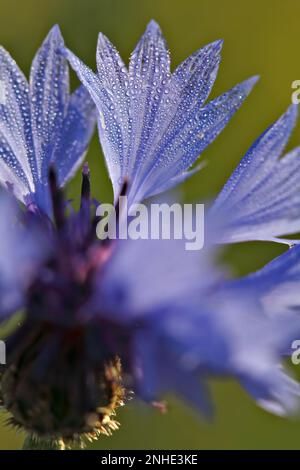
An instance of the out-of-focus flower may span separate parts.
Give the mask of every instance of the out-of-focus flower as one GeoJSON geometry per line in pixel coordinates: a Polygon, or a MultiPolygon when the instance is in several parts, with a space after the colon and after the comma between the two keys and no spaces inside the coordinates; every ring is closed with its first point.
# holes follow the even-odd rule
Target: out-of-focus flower
{"type": "Polygon", "coordinates": [[[280,236],[295,233],[300,230],[300,147],[295,148],[282,158],[282,153],[288,141],[297,119],[297,105],[292,105],[281,117],[262,134],[248,151],[221,191],[210,211],[215,221],[218,217],[221,222],[216,238],[221,243],[230,243],[254,240],[267,240],[290,244],[296,241],[278,238],[280,236]]]}
{"type": "Polygon", "coordinates": [[[14,193],[16,197],[27,204],[34,204],[49,215],[51,206],[48,185],[48,174],[50,162],[55,164],[60,185],[64,185],[81,163],[94,128],[95,118],[93,103],[84,87],[78,88],[74,93],[70,94],[69,87],[68,64],[61,52],[64,43],[58,27],[56,25],[50,32],[35,57],[32,64],[29,84],[12,57],[2,47],[0,51],[0,80],[2,93],[0,104],[0,182],[14,193]]]}
{"type": "MultiPolygon", "coordinates": [[[[66,217],[64,200],[58,187],[54,172],[50,170],[50,185],[54,217],[52,222],[40,216],[39,212],[23,212],[18,209],[11,213],[16,225],[1,225],[1,236],[7,249],[5,262],[1,266],[1,281],[5,279],[4,290],[11,293],[10,303],[24,309],[24,321],[7,339],[7,363],[1,379],[1,391],[3,404],[11,414],[11,423],[24,428],[31,434],[46,439],[63,439],[66,443],[85,435],[90,439],[118,428],[118,424],[114,418],[115,411],[126,399],[127,389],[148,402],[157,402],[165,392],[176,392],[206,414],[212,410],[206,381],[212,376],[234,376],[260,404],[274,412],[282,414],[294,412],[298,404],[299,387],[280,367],[281,351],[288,346],[299,328],[299,318],[268,318],[240,287],[227,289],[223,274],[214,267],[209,246],[198,254],[184,249],[184,240],[129,240],[99,241],[95,235],[95,220],[91,211],[88,170],[86,166],[83,173],[82,200],[79,212],[66,217]],[[21,272],[16,269],[19,255],[22,261],[21,272]],[[28,274],[24,280],[22,273],[25,268],[28,274]]],[[[7,319],[13,312],[4,305],[0,317],[7,319]]]]}
{"type": "Polygon", "coordinates": [[[81,62],[71,51],[65,51],[71,64],[82,82],[86,86],[95,102],[98,112],[99,134],[116,199],[125,179],[129,182],[129,203],[137,202],[166,190],[185,180],[197,170],[187,171],[202,152],[220,133],[248,95],[257,79],[254,77],[242,83],[205,105],[206,100],[215,81],[219,64],[222,41],[217,41],[208,45],[194,53],[182,63],[171,74],[169,53],[160,29],[156,22],[151,21],[132,54],[128,70],[115,48],[103,34],[99,35],[97,54],[98,73],[95,73],[81,62]]]}

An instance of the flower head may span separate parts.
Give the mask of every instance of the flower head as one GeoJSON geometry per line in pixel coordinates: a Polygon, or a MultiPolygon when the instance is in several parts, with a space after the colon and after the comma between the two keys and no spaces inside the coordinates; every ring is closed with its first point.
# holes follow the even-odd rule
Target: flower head
{"type": "Polygon", "coordinates": [[[205,105],[206,100],[215,81],[219,64],[222,41],[217,41],[208,45],[194,53],[182,63],[171,74],[169,53],[160,29],[156,22],[151,21],[133,52],[127,69],[115,48],[103,34],[98,35],[97,60],[98,73],[94,73],[86,66],[70,51],[65,52],[82,83],[86,86],[95,102],[98,112],[99,134],[116,199],[126,178],[129,183],[129,203],[137,202],[171,188],[191,175],[195,170],[187,171],[202,152],[220,133],[248,95],[257,79],[254,77],[242,83],[205,105]]]}
{"type": "Polygon", "coordinates": [[[34,204],[50,216],[51,207],[48,180],[49,165],[54,163],[57,171],[59,185],[63,185],[72,175],[82,160],[94,128],[95,116],[92,102],[87,91],[82,87],[78,88],[74,93],[70,94],[67,62],[60,51],[64,44],[59,29],[56,25],[50,32],[37,53],[32,64],[29,84],[12,57],[2,47],[0,51],[0,80],[2,95],[0,106],[0,182],[15,194],[17,198],[28,205],[34,204]]]}
{"type": "Polygon", "coordinates": [[[3,225],[1,235],[6,241],[6,263],[1,265],[1,279],[5,279],[4,291],[11,293],[9,307],[5,303],[0,312],[2,320],[12,315],[15,295],[15,306],[24,309],[24,318],[21,325],[7,338],[7,363],[1,379],[1,392],[4,405],[11,414],[11,423],[25,428],[29,433],[42,438],[62,439],[66,442],[85,436],[91,439],[102,433],[109,433],[119,426],[114,417],[117,407],[123,404],[129,390],[148,402],[157,402],[165,392],[176,392],[208,415],[212,409],[206,380],[214,374],[234,376],[262,406],[280,414],[294,411],[298,403],[299,386],[279,366],[281,353],[300,326],[298,318],[270,319],[261,310],[241,289],[227,286],[223,274],[213,266],[209,246],[197,257],[194,252],[184,251],[184,240],[115,240],[110,243],[98,240],[95,235],[95,220],[90,199],[88,169],[84,167],[80,212],[67,216],[67,210],[54,171],[50,169],[49,182],[54,222],[29,209],[25,213],[16,207],[10,216],[16,224],[3,225]],[[22,254],[22,269],[13,277],[12,272],[17,271],[18,259],[10,252],[18,249],[22,254]]]}

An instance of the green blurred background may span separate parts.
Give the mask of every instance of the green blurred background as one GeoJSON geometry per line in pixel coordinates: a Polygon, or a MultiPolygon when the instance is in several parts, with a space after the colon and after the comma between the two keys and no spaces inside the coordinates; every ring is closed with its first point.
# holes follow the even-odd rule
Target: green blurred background
{"type": "MultiPolygon", "coordinates": [[[[297,50],[300,39],[300,0],[184,0],[24,0],[0,0],[0,43],[9,50],[20,66],[27,74],[35,51],[53,24],[59,23],[68,46],[86,62],[94,68],[97,33],[102,30],[115,44],[126,60],[148,21],[153,18],[159,22],[168,41],[174,66],[199,47],[222,37],[225,42],[220,70],[212,95],[216,96],[238,82],[252,75],[260,74],[261,79],[247,101],[215,143],[204,154],[210,165],[183,186],[183,195],[186,201],[206,199],[216,194],[251,143],[265,128],[283,112],[291,102],[291,82],[300,78],[300,58],[297,50]]],[[[104,437],[89,447],[97,449],[211,449],[300,448],[300,420],[287,421],[267,414],[256,407],[236,383],[229,382],[211,384],[216,403],[216,416],[212,423],[205,422],[192,410],[170,397],[169,412],[164,415],[133,402],[118,413],[122,428],[110,438],[104,437]]],[[[282,248],[271,244],[251,243],[233,247],[226,251],[225,258],[235,275],[243,274],[259,267],[281,252],[282,248]]],[[[111,199],[112,193],[96,134],[87,157],[92,169],[93,193],[101,200],[111,199]]],[[[3,426],[6,416],[2,414],[0,418],[0,449],[19,449],[24,436],[3,426]]],[[[78,175],[68,187],[70,197],[77,197],[80,181],[78,175]]],[[[300,142],[299,126],[293,134],[290,147],[300,142]]]]}

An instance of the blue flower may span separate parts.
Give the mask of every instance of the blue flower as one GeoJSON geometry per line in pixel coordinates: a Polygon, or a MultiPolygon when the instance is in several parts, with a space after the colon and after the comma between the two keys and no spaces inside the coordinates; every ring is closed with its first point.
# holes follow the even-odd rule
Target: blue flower
{"type": "Polygon", "coordinates": [[[290,244],[296,243],[292,240],[286,240],[277,237],[298,232],[300,228],[300,147],[295,148],[282,158],[282,153],[288,141],[297,119],[297,106],[293,105],[282,116],[261,135],[248,151],[219,194],[210,211],[210,215],[215,219],[221,220],[217,236],[219,243],[230,243],[254,240],[267,240],[290,244]]]}
{"type": "MultiPolygon", "coordinates": [[[[221,43],[216,42],[197,52],[170,74],[168,53],[158,26],[151,22],[133,54],[128,72],[116,51],[102,35],[99,40],[98,59],[99,76],[94,74],[68,51],[68,56],[86,86],[69,95],[66,59],[62,56],[63,42],[57,27],[52,30],[34,60],[29,86],[11,58],[3,51],[0,68],[3,91],[0,112],[1,161],[0,172],[1,182],[27,206],[21,210],[12,194],[0,197],[0,322],[11,317],[16,310],[23,309],[25,318],[7,340],[7,366],[1,370],[1,401],[10,413],[12,423],[41,438],[62,439],[67,443],[84,435],[91,439],[102,433],[109,434],[119,426],[114,417],[117,408],[126,401],[128,389],[147,402],[156,402],[167,392],[176,392],[207,415],[212,409],[207,380],[214,375],[235,377],[261,407],[281,415],[294,412],[298,406],[300,387],[283,369],[280,357],[300,331],[300,322],[292,307],[271,316],[265,307],[263,284],[273,288],[283,280],[268,273],[236,281],[227,281],[225,273],[214,266],[215,247],[206,245],[200,253],[185,250],[184,240],[125,240],[103,241],[96,238],[97,219],[90,194],[89,171],[87,165],[83,167],[81,201],[79,212],[68,211],[61,188],[81,161],[93,129],[94,113],[90,93],[98,108],[99,130],[116,197],[124,183],[128,184],[130,201],[137,201],[165,190],[187,177],[197,156],[220,132],[251,89],[254,79],[240,85],[203,107],[216,75],[221,43]]],[[[286,158],[297,172],[296,156],[278,158],[295,120],[295,108],[291,109],[261,138],[223,192],[211,212],[209,231],[216,232],[213,215],[226,192],[243,203],[248,215],[253,202],[248,205],[246,181],[257,191],[254,173],[262,184],[269,183],[275,197],[275,183],[283,185],[290,174],[283,163],[286,158]],[[270,170],[269,177],[265,183],[265,174],[270,170]]],[[[273,237],[286,230],[284,211],[286,201],[278,196],[278,217],[281,226],[275,233],[258,218],[251,219],[258,233],[273,237]]],[[[265,198],[260,208],[270,223],[274,214],[265,198]]],[[[250,223],[248,219],[243,237],[249,237],[250,223]]],[[[288,260],[285,272],[288,278],[292,264],[288,260]]],[[[237,228],[242,225],[237,211],[237,228]]],[[[230,215],[233,206],[228,197],[230,215]]],[[[291,208],[298,203],[293,198],[291,208]]]]}
{"type": "Polygon", "coordinates": [[[1,90],[0,111],[0,182],[14,193],[17,198],[28,205],[34,204],[50,216],[50,199],[48,185],[48,175],[50,163],[55,164],[58,176],[59,184],[63,185],[73,174],[82,160],[94,128],[95,116],[92,102],[83,86],[70,95],[69,86],[68,65],[60,50],[64,44],[59,29],[56,25],[50,32],[35,57],[32,64],[29,84],[13,59],[2,47],[0,51],[0,86],[1,90]]]}
{"type": "Polygon", "coordinates": [[[50,171],[49,184],[54,216],[53,224],[36,212],[22,211],[3,200],[5,223],[0,226],[5,262],[1,262],[1,289],[10,297],[1,303],[0,318],[4,320],[13,314],[14,308],[24,308],[24,322],[7,339],[7,364],[1,379],[2,398],[13,423],[42,438],[63,438],[67,442],[82,435],[93,438],[102,433],[109,433],[119,426],[114,417],[115,410],[126,400],[125,387],[149,403],[160,400],[165,392],[177,393],[207,415],[212,409],[207,382],[211,376],[234,376],[261,406],[279,414],[293,413],[298,405],[299,387],[279,366],[282,350],[286,349],[299,329],[299,320],[293,316],[271,318],[239,287],[227,286],[224,275],[213,265],[211,247],[201,251],[199,256],[185,249],[184,240],[118,240],[105,244],[96,238],[94,219],[90,211],[89,176],[86,166],[83,173],[82,200],[79,212],[66,216],[64,203],[54,172],[50,171]]]}
{"type": "Polygon", "coordinates": [[[187,171],[202,152],[220,133],[248,95],[257,79],[254,77],[242,83],[205,105],[206,100],[215,81],[219,64],[222,41],[217,41],[206,46],[193,54],[177,67],[173,73],[170,72],[170,57],[163,37],[158,25],[152,20],[132,54],[128,70],[115,48],[103,34],[99,35],[97,54],[97,75],[86,66],[70,51],[65,52],[82,83],[86,86],[95,102],[98,112],[99,134],[116,200],[125,179],[129,182],[129,203],[137,202],[166,190],[183,181],[197,170],[187,171]]]}

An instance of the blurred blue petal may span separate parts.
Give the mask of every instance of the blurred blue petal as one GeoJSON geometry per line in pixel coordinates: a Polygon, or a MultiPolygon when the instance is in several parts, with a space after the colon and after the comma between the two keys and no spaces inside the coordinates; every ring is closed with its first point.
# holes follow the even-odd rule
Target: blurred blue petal
{"type": "Polygon", "coordinates": [[[134,343],[135,363],[136,390],[139,396],[147,402],[151,402],[155,401],[166,393],[175,392],[182,398],[208,418],[212,416],[213,412],[213,406],[211,398],[206,382],[205,378],[201,379],[200,375],[180,364],[180,355],[177,354],[177,348],[171,348],[169,343],[163,334],[160,336],[157,331],[149,331],[145,330],[137,333],[134,343]]]}
{"type": "Polygon", "coordinates": [[[300,291],[299,287],[300,277],[300,246],[295,246],[280,256],[276,258],[258,271],[243,278],[230,282],[229,285],[236,289],[245,290],[256,295],[263,308],[268,315],[273,315],[296,311],[300,310],[300,291]]]}
{"type": "Polygon", "coordinates": [[[232,376],[241,383],[259,405],[277,414],[289,414],[296,411],[299,403],[300,387],[280,367],[282,351],[287,349],[300,332],[300,321],[297,315],[268,316],[258,300],[260,294],[259,286],[254,282],[250,290],[234,282],[225,282],[224,275],[215,269],[213,261],[214,253],[210,248],[197,254],[185,251],[182,241],[119,241],[111,258],[99,276],[95,288],[97,292],[87,311],[92,312],[101,303],[102,309],[100,316],[123,325],[131,331],[135,340],[133,357],[136,361],[134,370],[135,390],[144,399],[151,401],[159,399],[165,392],[175,392],[209,416],[212,407],[205,385],[208,378],[216,376],[232,376]]]}
{"type": "Polygon", "coordinates": [[[0,194],[0,237],[1,241],[0,248],[0,322],[19,309],[25,306],[26,291],[29,286],[32,279],[36,272],[37,267],[44,258],[47,252],[47,245],[44,239],[37,230],[35,226],[31,226],[29,230],[22,226],[21,221],[22,215],[16,203],[15,199],[4,193],[0,194]]]}
{"type": "Polygon", "coordinates": [[[186,251],[183,240],[118,240],[117,248],[111,257],[109,265],[104,273],[100,273],[99,282],[101,288],[96,295],[101,295],[101,302],[109,317],[125,323],[144,316],[146,312],[151,312],[155,310],[160,310],[171,303],[175,304],[183,298],[190,298],[199,297],[200,293],[216,282],[220,274],[213,266],[210,259],[211,255],[209,249],[202,250],[200,256],[192,251],[186,251]]]}
{"type": "Polygon", "coordinates": [[[299,405],[300,389],[299,384],[284,372],[283,368],[279,365],[275,366],[270,364],[265,369],[261,370],[261,375],[257,378],[253,373],[253,377],[249,376],[241,379],[241,383],[246,390],[257,402],[262,408],[269,412],[279,416],[290,416],[295,413],[299,412],[299,405]]]}

